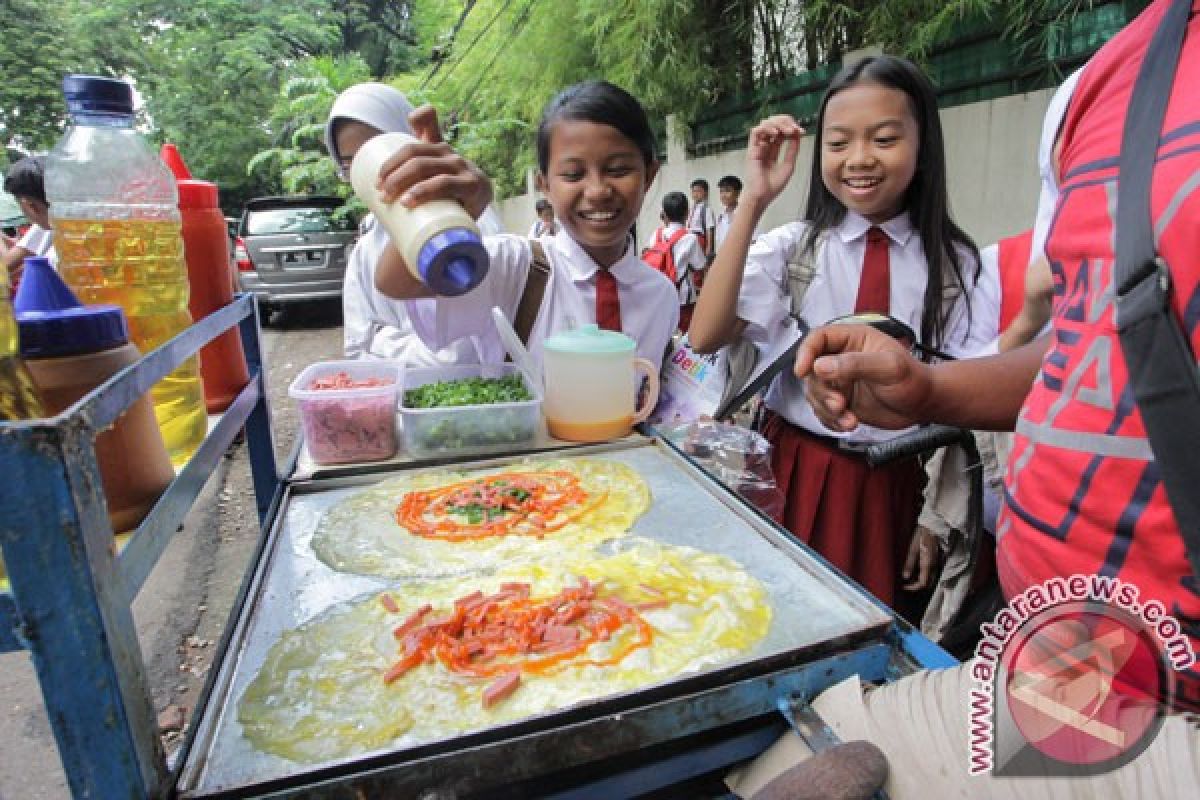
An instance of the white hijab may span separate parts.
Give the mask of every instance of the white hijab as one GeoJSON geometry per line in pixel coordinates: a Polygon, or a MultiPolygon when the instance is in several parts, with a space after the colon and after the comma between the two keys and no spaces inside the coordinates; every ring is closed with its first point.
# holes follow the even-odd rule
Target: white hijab
{"type": "Polygon", "coordinates": [[[331,109],[325,128],[325,141],[328,152],[336,163],[340,159],[334,134],[335,121],[339,119],[346,119],[360,122],[371,126],[382,132],[392,132],[413,133],[407,119],[414,108],[402,92],[386,84],[371,82],[355,85],[344,91],[337,97],[331,109]]]}

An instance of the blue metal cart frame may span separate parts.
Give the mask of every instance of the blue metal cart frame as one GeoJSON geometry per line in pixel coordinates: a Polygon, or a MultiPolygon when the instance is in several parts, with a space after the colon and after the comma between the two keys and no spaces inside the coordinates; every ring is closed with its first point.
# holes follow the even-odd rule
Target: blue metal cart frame
{"type": "MultiPolygon", "coordinates": [[[[254,298],[243,295],[118,374],[57,417],[0,424],[0,509],[0,546],[13,589],[0,595],[0,652],[30,650],[70,789],[75,797],[146,798],[170,795],[174,778],[163,751],[130,605],[237,433],[245,429],[260,525],[266,531],[277,513],[283,486],[275,459],[254,298]],[[237,324],[251,373],[249,382],[120,553],[116,555],[94,449],[95,435],[111,425],[137,398],[211,340],[237,324]]],[[[889,678],[914,667],[944,667],[956,663],[948,654],[898,621],[883,647],[876,646],[824,665],[819,663],[795,685],[775,687],[781,699],[759,697],[758,704],[783,711],[775,725],[755,729],[724,741],[661,761],[631,766],[596,783],[584,783],[558,796],[573,797],[633,794],[684,779],[702,767],[710,769],[755,755],[769,744],[789,716],[781,702],[805,701],[846,674],[886,672],[889,678]],[[874,665],[850,663],[865,657],[874,665]]]]}

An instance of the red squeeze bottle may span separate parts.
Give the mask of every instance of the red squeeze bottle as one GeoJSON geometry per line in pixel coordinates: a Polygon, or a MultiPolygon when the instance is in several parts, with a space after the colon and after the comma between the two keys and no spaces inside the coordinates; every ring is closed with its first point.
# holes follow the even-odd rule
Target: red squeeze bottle
{"type": "MultiPolygon", "coordinates": [[[[198,321],[233,301],[233,278],[229,260],[227,227],[218,202],[217,185],[211,182],[193,179],[175,144],[167,143],[162,146],[160,157],[177,179],[181,217],[181,228],[190,287],[189,309],[194,320],[198,321]]],[[[213,413],[224,412],[249,381],[248,370],[238,330],[234,329],[225,332],[200,350],[201,375],[207,411],[213,413]]]]}

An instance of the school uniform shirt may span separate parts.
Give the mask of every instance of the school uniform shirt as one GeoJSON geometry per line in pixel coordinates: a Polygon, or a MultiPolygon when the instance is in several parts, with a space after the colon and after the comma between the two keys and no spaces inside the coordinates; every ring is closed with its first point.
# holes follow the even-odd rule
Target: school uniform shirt
{"type": "Polygon", "coordinates": [[[688,230],[696,234],[707,235],[708,230],[715,227],[716,222],[714,214],[706,202],[701,202],[694,205],[689,215],[687,226],[688,230]]]}
{"type": "MultiPolygon", "coordinates": [[[[737,316],[748,323],[746,335],[761,348],[781,335],[791,308],[786,285],[786,264],[803,244],[808,224],[796,221],[763,234],[750,248],[737,305],[737,316]]],[[[854,311],[870,222],[854,212],[848,212],[840,225],[828,231],[814,277],[801,305],[801,316],[813,328],[854,311]]],[[[890,314],[920,333],[927,274],[926,260],[919,234],[906,212],[880,226],[889,238],[890,314]]],[[[996,336],[1000,298],[998,280],[993,270],[982,272],[975,283],[976,260],[964,250],[962,254],[964,278],[971,293],[971,312],[969,322],[965,298],[955,301],[946,326],[947,334],[941,349],[955,357],[976,353],[996,336]]],[[[901,434],[863,425],[851,431],[836,433],[822,426],[805,398],[804,383],[790,370],[785,370],[771,383],[765,398],[766,406],[794,425],[821,436],[842,438],[859,443],[883,441],[901,434]]]]}
{"type": "MultiPolygon", "coordinates": [[[[689,232],[684,234],[671,249],[676,270],[676,283],[680,305],[691,305],[696,302],[698,293],[695,287],[694,274],[705,269],[707,262],[706,257],[695,234],[689,232]]],[[[682,225],[673,222],[665,225],[656,234],[660,240],[667,241],[681,229],[682,225]]]]}
{"type": "Polygon", "coordinates": [[[376,266],[390,239],[384,227],[378,223],[373,215],[368,215],[363,221],[363,231],[354,247],[347,266],[343,289],[344,352],[347,358],[372,358],[396,360],[407,366],[421,367],[480,363],[476,343],[468,339],[456,342],[445,348],[430,349],[415,333],[404,301],[386,297],[375,288],[374,276],[376,266]]]}
{"type": "Polygon", "coordinates": [[[52,231],[43,228],[36,224],[31,224],[25,234],[17,241],[16,245],[23,248],[36,256],[47,257],[56,266],[57,258],[53,243],[53,236],[52,231]]]}
{"type": "MultiPolygon", "coordinates": [[[[529,274],[532,257],[527,238],[503,234],[483,238],[491,260],[487,275],[475,289],[457,297],[440,297],[431,302],[407,301],[415,332],[434,350],[475,336],[482,358],[486,363],[502,362],[507,354],[494,328],[490,309],[498,306],[512,322],[529,274]]],[[[597,263],[562,229],[555,235],[540,238],[551,267],[541,305],[529,337],[528,349],[537,366],[542,364],[544,339],[557,333],[595,322],[597,263]]],[[[678,321],[678,296],[669,279],[641,261],[630,239],[624,256],[609,268],[617,283],[623,332],[635,340],[638,355],[659,366],[678,321]]]]}
{"type": "MultiPolygon", "coordinates": [[[[723,209],[716,219],[715,230],[714,234],[716,253],[727,236],[731,226],[736,207],[733,209],[723,209]]],[[[752,242],[756,240],[760,234],[759,230],[756,228],[752,234],[751,239],[752,242]]]]}
{"type": "Polygon", "coordinates": [[[539,217],[531,226],[528,235],[529,238],[539,238],[544,235],[552,235],[557,232],[559,226],[556,219],[548,227],[539,217]]]}

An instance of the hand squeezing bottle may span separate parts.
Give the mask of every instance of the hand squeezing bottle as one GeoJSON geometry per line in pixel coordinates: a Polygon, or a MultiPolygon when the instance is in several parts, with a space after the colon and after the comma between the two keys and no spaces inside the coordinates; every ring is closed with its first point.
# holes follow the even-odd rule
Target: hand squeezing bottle
{"type": "Polygon", "coordinates": [[[452,200],[431,201],[410,209],[397,200],[385,203],[376,185],[382,165],[394,153],[406,144],[419,141],[414,137],[405,133],[393,132],[378,135],[363,144],[353,159],[350,172],[354,190],[389,233],[393,244],[400,252],[410,271],[437,295],[458,296],[474,288],[485,277],[489,264],[488,254],[482,243],[476,223],[460,204],[452,200]]]}

